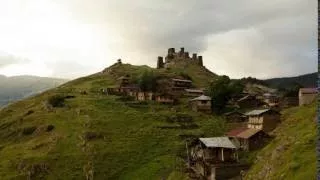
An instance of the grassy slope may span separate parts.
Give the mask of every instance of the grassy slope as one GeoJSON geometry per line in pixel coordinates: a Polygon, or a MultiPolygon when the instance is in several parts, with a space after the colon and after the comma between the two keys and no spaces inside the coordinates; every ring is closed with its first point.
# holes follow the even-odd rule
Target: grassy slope
{"type": "Polygon", "coordinates": [[[258,154],[259,159],[251,169],[245,179],[259,180],[257,179],[275,179],[273,180],[288,179],[292,180],[299,179],[315,179],[316,175],[316,137],[317,133],[315,120],[316,114],[316,105],[314,104],[304,107],[297,107],[285,110],[283,113],[283,122],[275,131],[276,138],[261,151],[258,154]]]}
{"type": "MultiPolygon", "coordinates": [[[[28,99],[13,104],[0,111],[0,176],[4,179],[24,179],[30,174],[36,179],[59,179],[84,179],[86,174],[93,170],[95,179],[158,179],[169,176],[174,179],[178,176],[185,177],[177,172],[183,163],[179,155],[184,153],[184,141],[179,135],[203,135],[208,136],[221,135],[225,128],[223,120],[219,118],[191,112],[183,103],[174,109],[167,106],[152,103],[147,106],[136,108],[131,107],[120,101],[114,96],[104,96],[97,93],[100,88],[110,85],[114,85],[116,81],[109,75],[99,73],[72,81],[64,85],[28,99]],[[67,99],[66,107],[56,108],[51,111],[45,108],[44,103],[48,97],[55,94],[64,94],[75,95],[75,99],[67,99]],[[193,117],[193,122],[168,122],[165,117],[175,115],[179,113],[188,114],[193,117]],[[158,127],[171,127],[182,125],[198,124],[199,128],[189,129],[184,128],[168,129],[158,127]],[[103,137],[90,140],[84,140],[83,135],[88,133],[99,135],[103,137]],[[36,126],[37,130],[30,135],[23,135],[23,129],[36,126]],[[45,131],[46,125],[55,125],[54,131],[49,132],[45,131]],[[79,94],[80,90],[86,90],[90,93],[86,95],[79,94]],[[33,114],[25,115],[28,110],[34,110],[33,114]]],[[[150,67],[144,66],[140,67],[128,65],[123,65],[112,70],[117,75],[128,72],[135,77],[150,67]]],[[[215,76],[206,72],[192,75],[196,84],[204,85],[207,80],[215,76]]],[[[194,69],[198,67],[188,67],[186,71],[194,69]]],[[[167,74],[174,74],[174,70],[170,70],[167,74]]],[[[164,73],[164,69],[158,71],[164,73]]]]}

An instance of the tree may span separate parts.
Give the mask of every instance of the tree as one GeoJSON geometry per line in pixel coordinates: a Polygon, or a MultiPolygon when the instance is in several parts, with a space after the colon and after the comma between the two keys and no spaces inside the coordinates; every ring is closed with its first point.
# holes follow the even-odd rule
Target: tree
{"type": "Polygon", "coordinates": [[[152,71],[145,71],[138,79],[138,84],[141,90],[144,91],[152,91],[152,92],[156,91],[156,82],[157,78],[152,71]]]}
{"type": "Polygon", "coordinates": [[[232,81],[228,76],[221,76],[213,82],[211,84],[209,87],[209,92],[208,90],[209,95],[212,99],[212,105],[213,111],[219,114],[224,110],[228,102],[231,98],[233,95],[241,93],[243,91],[244,87],[240,80],[236,80],[232,81]]]}

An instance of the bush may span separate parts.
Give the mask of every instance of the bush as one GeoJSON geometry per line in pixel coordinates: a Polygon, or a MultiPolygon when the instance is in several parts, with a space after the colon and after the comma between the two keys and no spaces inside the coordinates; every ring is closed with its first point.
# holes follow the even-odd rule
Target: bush
{"type": "Polygon", "coordinates": [[[47,132],[49,132],[53,130],[54,128],[54,126],[52,125],[48,125],[46,129],[47,132]]]}
{"type": "Polygon", "coordinates": [[[64,105],[64,103],[65,97],[60,95],[55,95],[50,97],[49,96],[48,103],[53,107],[63,107],[64,105]]]}
{"type": "Polygon", "coordinates": [[[36,127],[34,126],[30,127],[23,128],[22,133],[24,135],[31,135],[36,129],[36,127]]]}

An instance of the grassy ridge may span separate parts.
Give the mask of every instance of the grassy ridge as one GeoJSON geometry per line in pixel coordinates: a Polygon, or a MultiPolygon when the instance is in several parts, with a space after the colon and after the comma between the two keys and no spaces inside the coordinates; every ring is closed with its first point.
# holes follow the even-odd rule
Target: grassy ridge
{"type": "Polygon", "coordinates": [[[257,162],[253,166],[246,177],[247,180],[252,179],[256,180],[263,179],[274,180],[289,179],[293,180],[308,179],[316,179],[316,141],[317,131],[315,119],[316,115],[316,107],[315,103],[311,105],[303,107],[297,107],[285,110],[283,113],[283,121],[279,127],[275,131],[276,138],[261,151],[258,154],[257,162]]]}
{"type": "MultiPolygon", "coordinates": [[[[224,119],[192,112],[183,104],[172,107],[151,102],[133,106],[122,101],[117,96],[104,96],[99,93],[100,88],[116,84],[115,77],[127,72],[136,77],[149,67],[145,66],[139,67],[128,65],[122,65],[112,69],[112,74],[106,74],[100,73],[78,79],[36,96],[13,104],[0,111],[0,176],[4,179],[25,179],[29,177],[36,179],[84,179],[88,176],[93,175],[95,179],[160,179],[164,177],[176,177],[183,164],[185,153],[184,138],[191,136],[208,136],[221,135],[225,128],[224,119]],[[65,107],[50,109],[45,104],[47,98],[55,94],[74,95],[75,98],[67,99],[65,107]],[[186,120],[178,120],[171,117],[187,116],[186,120]],[[84,90],[88,91],[88,96],[79,93],[84,90]],[[48,125],[54,126],[53,130],[48,131],[48,125]]],[[[211,78],[206,73],[192,77],[196,84],[201,84],[211,78]]],[[[154,70],[158,73],[164,73],[170,76],[175,74],[174,70],[154,70]]]]}

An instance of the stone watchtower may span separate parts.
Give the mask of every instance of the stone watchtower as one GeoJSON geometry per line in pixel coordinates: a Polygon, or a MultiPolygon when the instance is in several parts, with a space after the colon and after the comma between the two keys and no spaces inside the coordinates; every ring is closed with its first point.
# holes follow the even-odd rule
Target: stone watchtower
{"type": "Polygon", "coordinates": [[[164,66],[163,57],[159,56],[158,55],[157,65],[157,69],[164,68],[164,66]]]}
{"type": "Polygon", "coordinates": [[[197,59],[198,62],[196,63],[200,66],[203,66],[203,61],[202,56],[198,56],[198,61],[197,59]]]}

